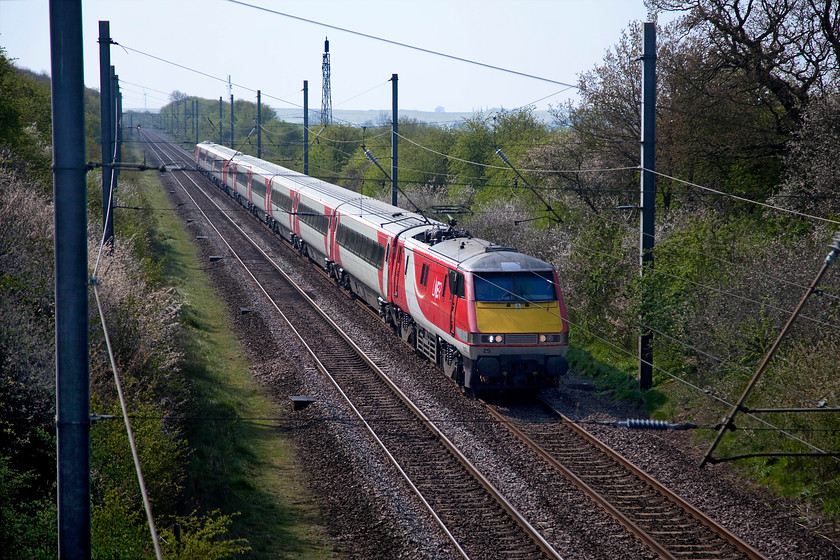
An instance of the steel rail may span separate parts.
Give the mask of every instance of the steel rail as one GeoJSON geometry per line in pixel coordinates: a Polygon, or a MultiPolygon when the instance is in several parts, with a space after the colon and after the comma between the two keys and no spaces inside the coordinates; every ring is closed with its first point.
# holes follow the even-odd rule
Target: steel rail
{"type": "MultiPolygon", "coordinates": [[[[244,230],[190,176],[184,173],[188,179],[253,246],[266,260],[335,331],[386,384],[394,393],[453,455],[539,547],[551,558],[563,560],[561,556],[527,520],[434,423],[366,354],[318,305],[286,272],[282,270],[244,230]]],[[[306,349],[315,362],[317,368],[326,375],[398,471],[422,502],[464,559],[469,558],[444,523],[406,473],[331,374],[319,359],[314,351],[252,273],[248,267],[211,221],[173,172],[173,177],[178,183],[239,263],[260,289],[306,349]]]]}
{"type": "Polygon", "coordinates": [[[524,432],[491,406],[485,403],[490,414],[530,448],[534,451],[553,468],[560,472],[608,513],[613,518],[637,537],[647,546],[663,559],[668,560],[678,560],[675,556],[655,539],[626,516],[599,493],[565,466],[524,432]]]}
{"type": "Polygon", "coordinates": [[[655,478],[638,467],[567,417],[546,402],[540,402],[546,409],[559,416],[565,424],[582,437],[597,447],[622,466],[649,485],[666,499],[674,503],[701,524],[720,536],[750,560],[767,560],[765,556],[746,543],[720,524],[710,518],[701,511],[665,486],[655,478]]]}
{"type": "MultiPolygon", "coordinates": [[[[768,560],[762,554],[721,525],[666,487],[655,478],[635,465],[574,422],[548,403],[541,400],[539,404],[551,413],[558,416],[566,426],[583,439],[597,448],[623,468],[648,485],[665,499],[673,503],[706,528],[719,536],[749,560],[768,560]]],[[[486,406],[491,414],[552,466],[560,471],[577,485],[611,515],[659,555],[666,559],[676,558],[671,552],[609,502],[594,489],[572,472],[522,430],[517,427],[491,406],[486,406]]]]}
{"type": "MultiPolygon", "coordinates": [[[[354,414],[358,417],[373,439],[420,500],[464,560],[470,560],[470,558],[413,482],[370,425],[320,360],[313,349],[267,291],[223,235],[217,228],[180,181],[173,176],[175,180],[218,236],[241,266],[267,299],[301,343],[313,360],[317,369],[327,376],[354,414]]],[[[230,216],[221,206],[200,187],[192,177],[187,176],[193,184],[219,211],[283,277],[294,289],[355,348],[357,348],[333,321],[323,313],[317,305],[258,245],[230,216]]],[[[362,352],[363,359],[369,361],[362,352]]]]}

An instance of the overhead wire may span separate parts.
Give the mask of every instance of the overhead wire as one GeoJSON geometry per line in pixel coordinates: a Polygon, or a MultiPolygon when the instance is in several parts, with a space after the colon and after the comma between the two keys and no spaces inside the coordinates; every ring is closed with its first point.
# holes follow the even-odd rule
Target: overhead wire
{"type": "MultiPolygon", "coordinates": [[[[336,29],[345,32],[445,57],[469,63],[488,67],[562,85],[567,89],[579,87],[575,85],[555,81],[493,66],[401,43],[327,24],[235,0],[228,0],[229,2],[260,10],[282,16],[336,29]]],[[[718,195],[730,197],[735,199],[769,208],[774,210],[839,225],[840,221],[833,220],[771,205],[765,203],[707,187],[652,170],[648,170],[658,175],[681,183],[708,191],[718,195]]],[[[131,47],[114,42],[125,49],[132,51],[204,76],[221,82],[230,84],[228,80],[152,55],[131,47]]],[[[608,172],[634,169],[639,170],[641,166],[621,167],[595,169],[551,170],[524,169],[521,171],[539,173],[565,173],[608,172]]],[[[441,153],[421,145],[397,133],[401,138],[421,148],[452,160],[483,167],[497,169],[508,169],[502,166],[498,166],[471,161],[441,153]]],[[[302,109],[302,106],[284,99],[266,94],[266,96],[302,109]]],[[[249,91],[256,92],[257,90],[239,84],[231,84],[249,91]]]]}
{"type": "MultiPolygon", "coordinates": [[[[111,218],[111,211],[113,207],[113,199],[116,181],[116,170],[115,166],[118,146],[119,119],[117,102],[113,104],[114,112],[112,116],[114,125],[113,136],[114,140],[113,153],[111,157],[110,168],[110,174],[108,190],[108,202],[107,207],[104,211],[104,224],[108,224],[111,218]]],[[[92,276],[96,277],[97,272],[107,240],[107,228],[103,226],[103,232],[97,256],[93,270],[92,276]]]]}
{"type": "Polygon", "coordinates": [[[146,515],[150,530],[157,560],[164,560],[155,524],[150,501],[144,478],[134,435],[129,418],[125,396],[123,392],[116,362],[108,331],[97,283],[92,281],[94,294],[104,335],[107,351],[114,376],[116,388],[134,464],[146,515]]]}
{"type": "MultiPolygon", "coordinates": [[[[651,327],[631,318],[630,322],[636,324],[640,327],[648,329],[669,339],[687,348],[741,371],[749,376],[750,371],[743,367],[713,355],[685,342],[651,327]]],[[[585,249],[602,257],[612,258],[616,260],[621,260],[626,259],[629,255],[617,255],[595,250],[584,246],[578,242],[573,242],[574,246],[585,249]]],[[[782,390],[791,394],[801,399],[814,403],[815,400],[790,389],[784,386],[779,386],[782,390]]],[[[760,305],[766,305],[765,302],[756,301],[725,290],[717,290],[720,292],[747,300],[760,305]]],[[[811,318],[810,319],[837,329],[837,326],[811,318]]],[[[716,288],[694,282],[707,289],[716,290],[716,288]]],[[[615,222],[599,215],[595,215],[601,220],[615,222]]],[[[789,313],[791,312],[774,306],[775,309],[789,313]]],[[[688,280],[678,276],[671,275],[683,280],[688,280]]]]}
{"type": "MultiPolygon", "coordinates": [[[[559,313],[540,305],[536,302],[532,302],[521,296],[485,278],[483,280],[513,297],[528,303],[560,318],[567,323],[597,339],[622,354],[635,358],[638,357],[627,350],[611,341],[568,319],[562,317],[559,313]]],[[[771,429],[804,445],[813,451],[825,455],[829,455],[829,453],[782,428],[751,413],[745,412],[748,416],[771,429]]],[[[655,370],[659,371],[675,380],[684,384],[714,399],[730,408],[734,405],[725,399],[714,394],[709,389],[704,389],[685,380],[681,377],[652,363],[648,364],[655,370]]]]}
{"type": "MultiPolygon", "coordinates": [[[[727,193],[678,179],[662,173],[656,173],[659,175],[692,186],[707,190],[715,195],[731,197],[742,201],[760,205],[765,207],[806,217],[824,221],[831,223],[840,223],[835,221],[789,210],[777,207],[728,193],[727,193]]],[[[564,171],[542,170],[525,170],[546,173],[577,173],[589,171],[614,171],[634,169],[639,170],[638,166],[631,167],[591,170],[570,170],[564,171]]],[[[492,168],[505,169],[504,167],[488,165],[452,157],[424,147],[400,135],[404,139],[423,148],[448,158],[458,160],[470,164],[492,168]]],[[[335,150],[346,155],[351,155],[346,152],[335,150]]],[[[349,143],[358,141],[343,141],[349,143]]],[[[233,2],[242,4],[241,2],[233,2]]]]}
{"type": "Polygon", "coordinates": [[[389,79],[374,86],[364,91],[336,104],[336,107],[343,105],[343,104],[362,96],[389,83],[391,80],[389,79]]]}
{"type": "MultiPolygon", "coordinates": [[[[113,42],[116,44],[129,51],[131,51],[177,67],[203,76],[217,81],[237,87],[244,90],[256,93],[257,89],[252,88],[236,83],[228,81],[228,80],[181,64],[125,45],[124,44],[113,42]]],[[[265,93],[262,93],[263,96],[285,103],[294,107],[302,109],[302,105],[265,93]]]]}
{"type": "MultiPolygon", "coordinates": [[[[705,389],[688,381],[682,377],[651,363],[650,366],[654,369],[708,397],[724,405],[728,408],[732,408],[734,404],[715,394],[710,389],[705,389]]],[[[762,424],[768,428],[804,445],[813,451],[825,455],[830,455],[828,452],[810,443],[782,428],[773,424],[750,412],[743,412],[743,414],[762,424]]],[[[581,325],[577,325],[573,322],[569,320],[569,324],[574,326],[580,330],[599,340],[603,343],[623,354],[630,357],[637,358],[635,355],[611,341],[595,334],[585,328],[581,325]]]]}
{"type": "MultiPolygon", "coordinates": [[[[820,449],[801,439],[796,437],[792,434],[785,432],[785,430],[771,424],[759,418],[756,418],[758,421],[763,423],[768,426],[772,429],[776,431],[780,431],[786,435],[816,451],[820,453],[825,454],[825,452],[820,449]]],[[[678,380],[690,386],[702,391],[705,394],[709,394],[709,390],[704,390],[684,380],[680,377],[676,375],[661,368],[655,368],[678,380]]],[[[601,338],[603,340],[612,346],[625,353],[629,355],[629,352],[617,346],[610,342],[605,339],[601,338]]],[[[714,397],[718,400],[724,404],[731,406],[726,400],[718,397],[714,397]]],[[[590,331],[583,329],[586,332],[588,332],[597,338],[600,338],[596,335],[590,331]]],[[[508,292],[512,294],[512,292],[508,292]]]]}
{"type": "Polygon", "coordinates": [[[577,85],[567,83],[517,71],[456,56],[400,42],[369,34],[364,33],[302,17],[237,0],[227,0],[228,2],[272,14],[328,28],[358,36],[429,54],[499,71],[554,84],[577,89],[577,85]]]}
{"type": "Polygon", "coordinates": [[[840,221],[830,219],[772,205],[733,194],[721,191],[662,173],[655,170],[648,169],[641,167],[642,170],[651,172],[661,177],[676,181],[683,184],[711,192],[719,195],[726,196],[744,202],[753,204],[776,211],[790,214],[802,217],[836,225],[840,225],[840,221]]]}
{"type": "MultiPolygon", "coordinates": [[[[622,317],[630,323],[668,339],[687,349],[691,350],[696,353],[719,363],[727,366],[749,378],[753,372],[749,369],[741,365],[720,357],[691,344],[642,322],[633,317],[627,317],[622,314],[622,317]]],[[[596,250],[589,247],[586,247],[579,243],[573,242],[573,245],[579,248],[601,257],[612,257],[619,261],[627,259],[629,255],[616,255],[596,250]]],[[[817,400],[806,396],[783,385],[774,382],[775,386],[785,392],[805,401],[815,404],[817,400]]],[[[607,306],[597,302],[593,302],[602,310],[607,310],[607,306]]],[[[619,309],[612,307],[611,310],[620,313],[619,309]]]]}
{"type": "MultiPolygon", "coordinates": [[[[728,196],[747,202],[753,203],[777,210],[786,211],[788,210],[776,207],[735,195],[712,189],[686,181],[683,181],[662,173],[657,173],[666,178],[679,181],[689,185],[705,189],[717,195],[728,196]]],[[[575,170],[560,171],[546,170],[533,170],[531,171],[543,172],[566,173],[578,173],[585,170],[575,170]]],[[[423,148],[436,153],[445,157],[452,157],[424,147],[419,144],[400,135],[402,137],[406,140],[423,148]]],[[[502,169],[506,169],[499,166],[492,166],[475,162],[470,162],[466,160],[459,160],[468,163],[478,165],[482,165],[486,167],[494,167],[502,169]]],[[[624,169],[640,169],[637,167],[629,167],[625,168],[601,169],[596,171],[612,171],[624,169]]],[[[822,218],[801,213],[792,212],[805,217],[814,218],[820,220],[822,218]]],[[[351,155],[346,152],[335,150],[346,155],[351,155]]],[[[834,223],[838,223],[831,220],[822,219],[834,223]]],[[[726,293],[737,296],[737,294],[733,294],[730,292],[723,292],[726,293]]],[[[343,141],[348,143],[359,141],[343,141]]],[[[753,302],[761,304],[761,302],[755,302],[753,299],[753,302]]],[[[569,189],[573,191],[577,189],[569,189]]],[[[698,283],[698,285],[704,286],[703,285],[698,283]]],[[[419,171],[418,169],[413,171],[419,171]]],[[[704,287],[708,288],[710,287],[706,286],[704,287]]]]}

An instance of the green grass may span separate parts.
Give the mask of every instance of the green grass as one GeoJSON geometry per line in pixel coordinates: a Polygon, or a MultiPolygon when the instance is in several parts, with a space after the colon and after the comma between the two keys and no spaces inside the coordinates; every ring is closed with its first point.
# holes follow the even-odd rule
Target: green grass
{"type": "MultiPolygon", "coordinates": [[[[175,213],[166,209],[147,214],[150,231],[149,245],[161,279],[178,290],[186,302],[183,313],[183,322],[186,328],[186,374],[191,382],[194,400],[191,420],[185,424],[191,450],[188,493],[204,510],[220,509],[224,514],[237,512],[231,532],[233,536],[247,538],[252,549],[248,557],[256,559],[283,558],[331,559],[335,557],[315,505],[305,491],[303,471],[296,461],[293,443],[284,437],[283,430],[272,420],[251,420],[278,417],[281,412],[250,374],[249,364],[233,335],[225,305],[217,296],[209,280],[200,269],[201,264],[196,249],[175,213]]],[[[143,207],[161,209],[173,207],[154,174],[137,174],[130,179],[139,182],[143,207]]]]}
{"type": "Polygon", "coordinates": [[[592,378],[597,388],[602,391],[610,392],[615,399],[629,401],[643,408],[648,414],[652,414],[666,404],[667,399],[663,393],[655,389],[644,391],[639,390],[638,376],[629,373],[636,365],[635,358],[611,355],[609,349],[604,350],[605,353],[598,353],[598,346],[593,346],[586,348],[570,343],[567,358],[572,370],[585,377],[592,378]]]}

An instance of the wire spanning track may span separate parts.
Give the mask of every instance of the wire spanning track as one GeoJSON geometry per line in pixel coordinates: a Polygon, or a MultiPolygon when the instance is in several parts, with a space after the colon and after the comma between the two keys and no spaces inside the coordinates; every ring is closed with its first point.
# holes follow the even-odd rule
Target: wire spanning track
{"type": "Polygon", "coordinates": [[[341,330],[300,287],[296,285],[246,233],[243,228],[200,187],[190,175],[183,174],[193,184],[189,187],[178,181],[185,193],[196,206],[233,256],[312,356],[317,368],[327,375],[362,424],[429,511],[463,558],[487,557],[487,543],[492,541],[499,545],[492,558],[561,558],[551,546],[435,425],[341,330]],[[191,193],[192,189],[201,192],[218,210],[207,213],[191,193]],[[260,272],[260,268],[249,263],[266,262],[272,266],[270,273],[260,272]],[[243,240],[234,243],[226,240],[227,235],[243,236],[243,240]],[[211,216],[223,218],[218,226],[211,222],[211,216]],[[392,429],[395,424],[401,426],[397,433],[392,429]],[[505,539],[497,541],[497,535],[505,535],[505,539]]]}

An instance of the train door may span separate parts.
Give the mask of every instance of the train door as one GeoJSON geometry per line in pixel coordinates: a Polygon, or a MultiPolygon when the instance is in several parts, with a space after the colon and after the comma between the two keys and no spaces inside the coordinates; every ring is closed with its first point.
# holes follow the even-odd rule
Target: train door
{"type": "Polygon", "coordinates": [[[449,331],[451,335],[455,335],[456,329],[456,319],[460,301],[464,298],[464,275],[454,270],[449,270],[448,274],[449,286],[450,307],[449,314],[449,331]]]}
{"type": "Polygon", "coordinates": [[[266,213],[273,221],[274,215],[271,199],[271,195],[273,187],[273,178],[265,178],[264,181],[266,187],[265,191],[264,200],[264,205],[266,213]]]}
{"type": "Polygon", "coordinates": [[[248,202],[250,203],[249,208],[253,205],[253,194],[252,183],[253,177],[252,172],[249,168],[248,170],[246,170],[245,182],[247,197],[248,202]]]}
{"type": "Polygon", "coordinates": [[[392,288],[392,298],[395,302],[399,297],[399,291],[403,274],[403,268],[404,248],[395,237],[394,244],[394,250],[392,251],[393,259],[393,265],[391,268],[392,279],[391,284],[392,288]]]}
{"type": "Polygon", "coordinates": [[[328,256],[331,261],[335,262],[339,260],[340,256],[336,241],[336,233],[339,219],[339,215],[337,209],[330,216],[327,235],[328,237],[328,256]]]}

